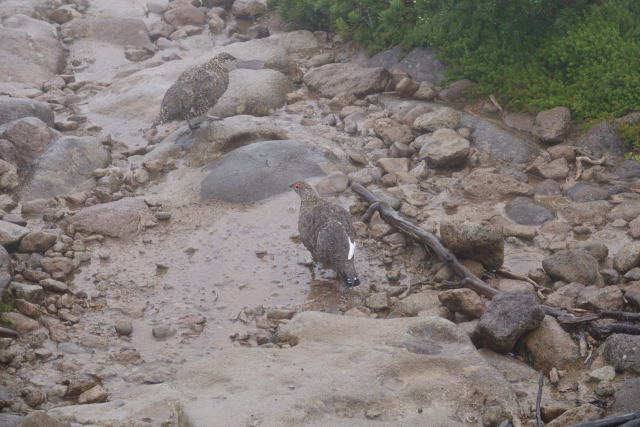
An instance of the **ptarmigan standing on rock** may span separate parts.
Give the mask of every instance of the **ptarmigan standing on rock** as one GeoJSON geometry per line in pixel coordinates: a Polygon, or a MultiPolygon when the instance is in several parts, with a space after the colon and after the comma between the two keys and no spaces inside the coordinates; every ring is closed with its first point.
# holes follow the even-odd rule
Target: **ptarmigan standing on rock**
{"type": "Polygon", "coordinates": [[[321,199],[315,190],[307,182],[297,182],[291,185],[301,199],[301,204],[298,225],[299,234],[302,242],[311,253],[314,261],[328,264],[344,282],[347,287],[359,286],[360,282],[354,266],[355,240],[355,231],[351,221],[351,216],[345,209],[337,205],[321,199]]]}
{"type": "Polygon", "coordinates": [[[231,55],[223,52],[203,64],[192,67],[184,71],[173,85],[168,89],[163,98],[159,117],[153,122],[153,127],[174,120],[187,120],[190,128],[194,127],[190,120],[196,118],[205,116],[208,110],[214,106],[227,89],[229,81],[229,75],[228,64],[236,59],[231,55]]]}

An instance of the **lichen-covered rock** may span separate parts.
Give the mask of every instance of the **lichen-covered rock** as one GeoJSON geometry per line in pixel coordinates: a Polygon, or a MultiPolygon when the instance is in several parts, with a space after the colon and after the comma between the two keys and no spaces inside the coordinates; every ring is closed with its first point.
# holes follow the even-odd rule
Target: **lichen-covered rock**
{"type": "Polygon", "coordinates": [[[446,107],[418,116],[413,123],[413,128],[419,131],[428,132],[433,132],[441,128],[455,129],[458,125],[460,121],[460,113],[453,109],[446,107]]]}
{"type": "Polygon", "coordinates": [[[340,93],[346,93],[360,96],[383,91],[389,78],[389,74],[384,68],[364,68],[355,64],[347,63],[334,63],[324,65],[320,67],[312,69],[305,74],[303,80],[305,84],[325,97],[332,98],[340,93]]]}
{"type": "Polygon", "coordinates": [[[451,129],[440,129],[425,138],[419,152],[419,158],[426,159],[428,165],[435,168],[456,166],[464,164],[467,160],[470,150],[470,145],[469,141],[461,136],[455,131],[451,129]]]}
{"type": "Polygon", "coordinates": [[[557,107],[552,109],[539,112],[536,117],[534,124],[533,131],[534,135],[538,136],[544,143],[557,143],[562,141],[567,132],[571,117],[570,116],[570,110],[565,107],[557,107]]]}
{"type": "Polygon", "coordinates": [[[97,233],[110,236],[123,238],[135,235],[147,226],[156,223],[155,219],[145,202],[141,199],[128,197],[112,202],[91,206],[83,209],[68,219],[69,223],[74,225],[76,230],[91,233],[97,233]]]}
{"type": "Polygon", "coordinates": [[[493,171],[482,169],[476,169],[461,180],[461,187],[469,197],[487,200],[495,200],[504,198],[506,196],[529,195],[533,194],[533,188],[529,185],[502,174],[494,173],[493,171]]]}
{"type": "Polygon", "coordinates": [[[553,316],[545,316],[542,322],[537,329],[524,336],[522,342],[526,353],[531,357],[534,367],[547,373],[553,368],[563,370],[578,367],[580,363],[580,353],[578,345],[574,342],[569,333],[565,332],[553,316]]]}

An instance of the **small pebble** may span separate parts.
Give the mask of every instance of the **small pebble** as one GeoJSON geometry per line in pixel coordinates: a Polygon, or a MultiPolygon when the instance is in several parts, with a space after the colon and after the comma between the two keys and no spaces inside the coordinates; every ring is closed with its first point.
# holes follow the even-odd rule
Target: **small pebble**
{"type": "Polygon", "coordinates": [[[158,340],[165,340],[175,335],[176,331],[176,330],[169,325],[161,325],[153,327],[152,332],[153,336],[158,340]]]}
{"type": "Polygon", "coordinates": [[[615,220],[611,223],[611,226],[618,228],[622,228],[626,227],[628,223],[623,219],[620,218],[615,220]]]}
{"type": "MultiPolygon", "coordinates": [[[[125,319],[120,319],[115,322],[115,329],[118,334],[122,336],[127,336],[131,335],[133,329],[132,324],[129,320],[125,319]]],[[[155,333],[154,331],[154,335],[155,337],[155,333]]]]}

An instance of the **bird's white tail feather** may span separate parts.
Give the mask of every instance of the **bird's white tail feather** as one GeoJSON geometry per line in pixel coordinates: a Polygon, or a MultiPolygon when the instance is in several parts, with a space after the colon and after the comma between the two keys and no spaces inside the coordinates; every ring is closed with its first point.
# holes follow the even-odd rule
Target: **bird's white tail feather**
{"type": "Polygon", "coordinates": [[[349,250],[347,259],[350,260],[353,258],[355,252],[355,248],[356,248],[355,242],[351,241],[350,237],[348,237],[349,246],[349,250]]]}

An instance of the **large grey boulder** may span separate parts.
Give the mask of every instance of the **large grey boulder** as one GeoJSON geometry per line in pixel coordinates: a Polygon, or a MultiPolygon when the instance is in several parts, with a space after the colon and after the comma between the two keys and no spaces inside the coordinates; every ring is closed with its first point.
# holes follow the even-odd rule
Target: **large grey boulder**
{"type": "Polygon", "coordinates": [[[0,126],[0,138],[10,142],[11,146],[1,146],[2,156],[9,162],[14,161],[17,168],[22,168],[30,164],[48,149],[52,142],[56,140],[58,136],[56,132],[51,130],[44,122],[35,117],[25,117],[0,126]]]}
{"type": "Polygon", "coordinates": [[[475,329],[475,334],[484,345],[495,351],[503,353],[510,352],[514,347],[519,337],[525,333],[538,327],[545,316],[544,311],[537,298],[532,292],[524,291],[505,292],[494,297],[481,317],[475,329]]]}
{"type": "Polygon", "coordinates": [[[35,117],[41,120],[47,125],[51,127],[54,125],[54,114],[48,104],[30,99],[0,96],[0,125],[25,117],[35,117]]]}
{"type": "Polygon", "coordinates": [[[140,19],[116,17],[88,17],[84,18],[75,19],[63,25],[64,29],[72,34],[74,38],[80,39],[84,38],[107,43],[124,47],[135,47],[139,48],[151,46],[151,41],[145,23],[140,19]]]}
{"type": "Polygon", "coordinates": [[[310,70],[304,76],[304,83],[313,90],[319,92],[323,97],[332,98],[340,93],[352,94],[356,96],[360,96],[383,91],[387,83],[390,74],[383,68],[364,68],[352,63],[334,63],[325,65],[310,70]]]}
{"type": "Polygon", "coordinates": [[[508,203],[505,210],[508,218],[518,224],[525,225],[539,225],[554,219],[555,217],[554,213],[545,206],[535,202],[535,201],[530,198],[524,197],[518,197],[508,203]]]}
{"type": "Polygon", "coordinates": [[[153,215],[146,204],[142,199],[128,197],[112,202],[91,206],[83,209],[74,215],[70,217],[67,221],[74,226],[76,230],[91,233],[97,233],[113,237],[124,238],[135,235],[146,227],[155,223],[155,219],[153,215]]]}
{"type": "Polygon", "coordinates": [[[3,81],[27,83],[36,86],[40,85],[63,71],[66,63],[64,52],[61,44],[56,38],[37,36],[21,30],[9,28],[0,28],[0,75],[3,81]]]}
{"type": "Polygon", "coordinates": [[[212,115],[226,117],[241,114],[249,114],[259,116],[269,115],[269,110],[281,107],[286,102],[286,94],[292,91],[293,87],[290,79],[279,71],[268,69],[255,70],[245,69],[239,69],[229,72],[229,85],[226,91],[211,110],[212,115]]]}
{"type": "Polygon", "coordinates": [[[33,37],[56,39],[58,37],[56,28],[51,24],[43,20],[33,18],[33,17],[23,14],[16,14],[14,15],[2,20],[2,27],[9,28],[28,33],[33,37]]]}
{"type": "Polygon", "coordinates": [[[100,142],[94,137],[82,137],[66,136],[57,141],[35,161],[21,194],[23,201],[27,201],[42,198],[50,198],[70,192],[77,186],[92,177],[94,169],[106,167],[109,163],[110,154],[100,142]]]}
{"type": "Polygon", "coordinates": [[[395,69],[403,71],[409,74],[413,80],[420,82],[426,81],[435,85],[439,85],[444,82],[444,77],[445,67],[437,57],[435,50],[423,47],[415,48],[406,55],[399,46],[390,50],[381,52],[365,60],[362,64],[368,67],[382,67],[390,71],[395,69]]]}
{"type": "Polygon", "coordinates": [[[200,199],[205,200],[220,200],[236,203],[246,203],[258,201],[289,190],[289,185],[298,180],[325,175],[318,163],[327,162],[325,155],[313,146],[298,141],[286,140],[279,141],[266,141],[255,143],[236,149],[210,164],[205,170],[209,172],[202,182],[200,190],[200,199]]]}
{"type": "Polygon", "coordinates": [[[465,221],[449,221],[448,220],[440,222],[440,237],[443,244],[453,252],[457,254],[477,261],[481,263],[488,269],[493,270],[501,267],[504,260],[504,242],[502,233],[488,222],[480,223],[476,223],[465,221]]]}
{"type": "Polygon", "coordinates": [[[613,334],[606,339],[604,346],[604,358],[619,371],[640,374],[640,336],[623,334],[613,334]]]}
{"type": "Polygon", "coordinates": [[[289,139],[287,132],[273,123],[272,119],[245,115],[237,115],[220,120],[204,123],[195,134],[195,141],[189,149],[189,159],[193,165],[201,166],[206,164],[226,153],[240,147],[260,141],[279,140],[289,139]]]}
{"type": "Polygon", "coordinates": [[[13,15],[22,14],[32,17],[39,20],[46,20],[51,12],[56,8],[62,5],[65,2],[61,0],[3,0],[0,4],[0,21],[9,18],[13,15]]]}
{"type": "Polygon", "coordinates": [[[619,155],[625,153],[627,150],[624,143],[613,128],[610,123],[606,121],[602,121],[592,126],[586,133],[579,137],[575,144],[576,146],[585,148],[596,156],[601,156],[605,154],[619,155]]]}
{"type": "Polygon", "coordinates": [[[540,138],[543,142],[551,144],[561,142],[568,132],[568,128],[570,121],[570,110],[565,107],[558,107],[540,112],[536,116],[533,128],[533,134],[540,138]]]}
{"type": "Polygon", "coordinates": [[[109,419],[113,425],[130,425],[132,417],[148,417],[155,423],[171,409],[167,402],[174,402],[193,426],[210,425],[212,420],[221,425],[236,426],[259,423],[272,426],[303,425],[312,427],[331,426],[335,427],[381,425],[462,427],[467,424],[461,420],[476,420],[478,425],[496,425],[519,415],[517,399],[507,380],[480,356],[465,333],[453,323],[437,317],[403,318],[382,320],[303,311],[278,332],[277,341],[295,344],[291,349],[256,348],[249,352],[241,348],[229,348],[184,367],[172,384],[132,386],[128,396],[118,401],[97,405],[74,405],[50,410],[51,415],[72,417],[77,421],[91,420],[95,425],[109,419]],[[221,395],[225,397],[223,404],[210,404],[219,400],[221,395]],[[473,390],[467,394],[459,390],[473,390]]]}

